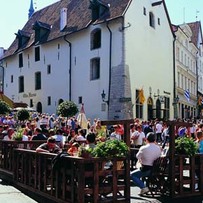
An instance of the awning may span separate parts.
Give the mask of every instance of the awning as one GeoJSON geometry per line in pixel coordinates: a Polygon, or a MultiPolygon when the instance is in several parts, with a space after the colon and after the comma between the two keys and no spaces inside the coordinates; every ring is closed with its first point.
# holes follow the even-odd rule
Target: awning
{"type": "Polygon", "coordinates": [[[4,101],[5,102],[9,105],[10,108],[13,108],[13,101],[1,92],[0,93],[0,100],[4,101]]]}

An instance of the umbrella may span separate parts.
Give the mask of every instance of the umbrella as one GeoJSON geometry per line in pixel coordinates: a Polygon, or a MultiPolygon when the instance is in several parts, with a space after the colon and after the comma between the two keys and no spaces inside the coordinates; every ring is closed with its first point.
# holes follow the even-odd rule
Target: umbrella
{"type": "Polygon", "coordinates": [[[17,107],[12,110],[17,111],[24,109],[25,109],[31,112],[33,112],[37,111],[30,107],[23,108],[25,107],[17,107]]]}
{"type": "Polygon", "coordinates": [[[77,117],[77,119],[79,126],[83,129],[87,129],[87,125],[88,123],[85,113],[84,108],[84,104],[82,104],[80,111],[80,112],[77,117]]]}

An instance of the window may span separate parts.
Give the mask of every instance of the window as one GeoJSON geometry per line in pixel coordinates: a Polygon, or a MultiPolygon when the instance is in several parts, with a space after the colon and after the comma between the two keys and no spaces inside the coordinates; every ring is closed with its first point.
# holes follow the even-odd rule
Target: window
{"type": "Polygon", "coordinates": [[[147,8],[143,7],[143,15],[147,16],[146,15],[146,9],[147,8]]]}
{"type": "Polygon", "coordinates": [[[33,104],[33,99],[30,99],[30,107],[31,107],[35,106],[33,104]]]}
{"type": "Polygon", "coordinates": [[[51,65],[47,65],[47,74],[51,74],[51,65]]]}
{"type": "Polygon", "coordinates": [[[160,25],[160,18],[158,18],[158,25],[160,25]]]}
{"type": "Polygon", "coordinates": [[[82,104],[83,103],[82,100],[82,96],[81,96],[79,97],[78,98],[78,104],[82,104]]]}
{"type": "Polygon", "coordinates": [[[92,31],[91,36],[91,50],[94,49],[100,48],[101,46],[101,29],[96,29],[92,31]]]}
{"type": "Polygon", "coordinates": [[[23,54],[21,52],[19,55],[19,68],[23,67],[23,54]]]}
{"type": "Polygon", "coordinates": [[[100,58],[94,58],[90,60],[92,61],[91,62],[90,66],[91,64],[90,71],[90,80],[95,80],[100,78],[100,58]]]}
{"type": "Polygon", "coordinates": [[[11,83],[13,83],[13,75],[11,75],[11,83]]]}
{"type": "Polygon", "coordinates": [[[155,28],[155,24],[154,15],[151,11],[149,14],[149,25],[154,28],[155,28]]]}
{"type": "Polygon", "coordinates": [[[39,61],[40,59],[40,47],[39,46],[35,48],[35,61],[39,61]]]}
{"type": "Polygon", "coordinates": [[[163,97],[165,98],[164,101],[164,105],[165,109],[164,114],[164,119],[167,120],[170,118],[170,98],[168,97],[163,97]]]}
{"type": "Polygon", "coordinates": [[[36,72],[35,75],[35,90],[37,90],[41,89],[41,72],[36,72]]]}
{"type": "Polygon", "coordinates": [[[178,46],[176,49],[176,57],[179,62],[180,60],[180,50],[178,46]]]}
{"type": "Polygon", "coordinates": [[[138,118],[142,119],[143,117],[143,104],[140,103],[139,98],[139,90],[136,90],[136,95],[135,93],[136,102],[135,100],[136,106],[136,118],[138,118]]]}
{"type": "Polygon", "coordinates": [[[25,92],[24,91],[24,76],[20,76],[19,79],[19,93],[25,92]]]}
{"type": "Polygon", "coordinates": [[[51,105],[51,96],[48,96],[47,100],[47,104],[48,106],[51,105]]]}
{"type": "Polygon", "coordinates": [[[178,72],[178,78],[177,76],[178,81],[177,86],[180,87],[181,87],[180,82],[180,72],[178,72]]]}

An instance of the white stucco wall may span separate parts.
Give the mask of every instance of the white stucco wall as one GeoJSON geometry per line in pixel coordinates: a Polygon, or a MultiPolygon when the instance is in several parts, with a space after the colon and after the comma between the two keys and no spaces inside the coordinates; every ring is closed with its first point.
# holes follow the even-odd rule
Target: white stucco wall
{"type": "Polygon", "coordinates": [[[135,101],[135,90],[143,88],[146,101],[145,100],[144,107],[144,118],[142,119],[147,119],[147,99],[149,96],[149,87],[153,88],[152,89],[152,99],[154,94],[157,94],[157,89],[161,90],[160,91],[160,95],[164,95],[162,91],[170,92],[170,95],[165,95],[170,97],[170,118],[173,118],[173,109],[172,105],[173,99],[173,37],[165,11],[162,4],[157,6],[152,7],[149,0],[144,0],[140,1],[133,1],[130,7],[125,16],[125,25],[129,22],[131,26],[125,29],[126,55],[126,63],[130,68],[131,81],[132,95],[132,101],[135,101]],[[149,27],[149,12],[153,12],[155,19],[155,28],[149,27]],[[144,6],[146,9],[146,15],[143,14],[143,10],[144,6]],[[158,25],[158,18],[160,18],[160,25],[158,25]]]}

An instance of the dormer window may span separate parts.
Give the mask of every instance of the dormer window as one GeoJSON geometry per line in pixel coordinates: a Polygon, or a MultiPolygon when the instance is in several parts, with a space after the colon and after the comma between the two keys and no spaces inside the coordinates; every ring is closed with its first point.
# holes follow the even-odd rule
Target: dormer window
{"type": "Polygon", "coordinates": [[[51,26],[45,23],[39,22],[41,21],[36,21],[36,22],[33,26],[34,31],[35,29],[35,44],[45,42],[47,39],[50,32],[51,26]]]}
{"type": "Polygon", "coordinates": [[[25,47],[28,42],[30,38],[30,34],[24,31],[20,30],[19,29],[17,34],[16,32],[16,34],[18,41],[18,49],[25,47]]]}
{"type": "Polygon", "coordinates": [[[92,21],[95,21],[99,19],[104,18],[108,16],[109,16],[109,5],[105,5],[105,4],[98,0],[90,0],[90,5],[89,7],[92,11],[92,21]]]}
{"type": "Polygon", "coordinates": [[[91,50],[94,49],[100,48],[101,46],[101,29],[98,28],[98,29],[93,30],[91,34],[91,50]]]}

